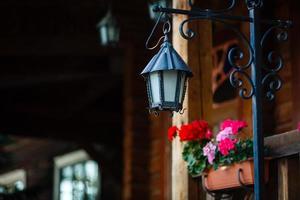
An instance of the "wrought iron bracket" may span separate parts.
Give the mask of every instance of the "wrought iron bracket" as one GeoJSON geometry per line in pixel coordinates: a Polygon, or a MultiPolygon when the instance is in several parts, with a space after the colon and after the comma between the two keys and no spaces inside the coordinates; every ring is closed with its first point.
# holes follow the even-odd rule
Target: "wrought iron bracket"
{"type": "MultiPolygon", "coordinates": [[[[255,86],[250,76],[247,72],[253,62],[253,48],[245,35],[238,29],[228,22],[231,21],[254,23],[254,18],[249,16],[240,16],[228,14],[236,5],[236,0],[229,0],[230,4],[227,8],[218,10],[206,9],[201,9],[193,5],[192,0],[188,0],[191,10],[168,8],[157,6],[154,8],[154,12],[159,12],[162,14],[169,14],[167,15],[175,14],[188,15],[187,19],[182,21],[179,27],[179,32],[184,39],[191,39],[197,34],[186,26],[188,22],[199,20],[209,20],[215,22],[224,24],[229,29],[233,31],[242,42],[245,47],[246,51],[239,47],[232,48],[228,55],[228,59],[234,70],[231,71],[230,78],[230,82],[232,86],[239,89],[239,95],[244,99],[250,99],[255,93],[255,86]],[[248,54],[247,63],[243,65],[237,63],[246,57],[244,56],[248,54]],[[248,82],[248,88],[245,87],[245,81],[248,82]]],[[[268,100],[273,100],[277,91],[281,88],[282,82],[277,73],[283,68],[283,61],[280,55],[274,51],[270,50],[267,54],[266,60],[262,68],[266,71],[261,83],[263,88],[265,89],[265,98],[268,100]]],[[[260,23],[271,27],[262,34],[261,41],[261,48],[265,48],[265,42],[277,29],[279,32],[275,39],[280,42],[287,40],[287,29],[291,27],[292,22],[288,20],[277,20],[261,19],[260,23]]],[[[262,7],[264,1],[260,0],[246,0],[245,2],[249,10],[262,7]]]]}

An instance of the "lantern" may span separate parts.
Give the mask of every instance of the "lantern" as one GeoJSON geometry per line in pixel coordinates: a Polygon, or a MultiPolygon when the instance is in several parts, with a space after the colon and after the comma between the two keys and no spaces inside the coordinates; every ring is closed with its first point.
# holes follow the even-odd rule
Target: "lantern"
{"type": "Polygon", "coordinates": [[[149,102],[149,111],[173,111],[177,112],[181,111],[185,94],[186,88],[187,79],[193,75],[191,71],[183,60],[175,50],[171,44],[166,37],[159,51],[150,61],[141,74],[145,78],[147,87],[148,98],[149,102]]]}
{"type": "Polygon", "coordinates": [[[99,33],[100,38],[100,42],[102,46],[112,45],[116,44],[119,40],[119,27],[118,27],[116,19],[113,16],[110,9],[109,9],[105,16],[103,18],[97,25],[97,26],[99,33]]]}

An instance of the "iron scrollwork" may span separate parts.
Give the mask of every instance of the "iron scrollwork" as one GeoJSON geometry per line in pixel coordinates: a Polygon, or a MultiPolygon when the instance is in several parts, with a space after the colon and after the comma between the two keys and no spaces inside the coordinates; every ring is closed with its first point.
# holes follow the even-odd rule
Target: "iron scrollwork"
{"type": "MultiPolygon", "coordinates": [[[[262,86],[264,87],[265,91],[265,95],[266,99],[270,101],[274,99],[275,97],[275,93],[280,89],[282,85],[282,81],[279,75],[278,76],[279,71],[283,68],[284,64],[283,58],[282,57],[279,53],[274,50],[270,50],[265,53],[266,58],[262,68],[266,72],[262,79],[262,86]]],[[[288,40],[288,34],[287,29],[291,26],[291,22],[287,22],[283,23],[279,21],[277,25],[272,26],[266,30],[264,34],[262,35],[261,44],[261,48],[265,48],[267,44],[266,43],[267,40],[272,38],[274,32],[276,33],[275,36],[275,40],[279,42],[284,42],[288,40]],[[277,33],[275,32],[278,31],[277,33]]]]}
{"type": "MultiPolygon", "coordinates": [[[[239,88],[239,95],[244,99],[250,99],[254,94],[254,86],[253,82],[250,77],[247,73],[247,70],[251,65],[253,61],[253,50],[248,40],[244,34],[235,27],[226,21],[217,18],[211,17],[209,19],[215,22],[224,24],[226,28],[227,28],[234,32],[245,47],[248,54],[248,58],[246,64],[242,64],[238,63],[245,58],[246,52],[240,47],[235,47],[230,50],[228,54],[228,58],[230,65],[234,68],[230,74],[230,77],[229,77],[231,85],[236,88],[239,88]],[[244,81],[248,82],[249,88],[244,87],[244,81]]],[[[197,20],[203,20],[208,19],[206,15],[202,16],[191,17],[181,22],[179,29],[181,36],[186,39],[192,39],[195,35],[194,31],[193,31],[187,27],[185,30],[185,25],[189,22],[197,20]]]]}
{"type": "MultiPolygon", "coordinates": [[[[192,0],[188,0],[189,6],[191,7],[191,11],[172,9],[157,7],[156,10],[158,12],[172,14],[182,14],[190,16],[181,22],[179,27],[179,31],[182,37],[187,40],[192,39],[196,35],[194,31],[190,29],[187,25],[189,22],[199,20],[210,20],[215,22],[224,24],[226,27],[234,32],[246,48],[235,47],[230,50],[228,54],[228,59],[233,69],[230,74],[229,80],[232,86],[239,89],[239,95],[244,99],[250,99],[255,93],[255,87],[253,81],[248,73],[248,70],[253,62],[253,50],[247,38],[240,30],[229,23],[228,21],[238,21],[251,23],[253,19],[248,17],[229,15],[226,13],[232,10],[236,5],[236,0],[228,0],[228,7],[219,10],[207,9],[202,9],[195,7],[192,0]],[[248,57],[246,64],[240,65],[241,61],[246,58],[246,53],[248,57]]],[[[266,63],[263,68],[267,72],[262,79],[262,85],[269,90],[266,91],[266,99],[270,100],[274,100],[274,93],[280,89],[283,83],[277,73],[283,68],[283,59],[276,51],[268,51],[267,56],[266,63]]],[[[261,36],[261,47],[265,47],[265,41],[272,35],[271,33],[276,30],[280,30],[276,37],[277,41],[283,41],[287,40],[287,30],[291,25],[291,21],[271,20],[261,20],[261,23],[272,26],[261,36]]],[[[262,7],[263,3],[263,0],[244,0],[249,10],[262,7]]]]}

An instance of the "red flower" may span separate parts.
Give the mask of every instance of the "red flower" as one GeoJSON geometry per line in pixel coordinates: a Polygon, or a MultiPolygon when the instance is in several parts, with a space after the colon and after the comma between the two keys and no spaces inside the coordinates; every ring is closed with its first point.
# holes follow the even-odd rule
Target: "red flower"
{"type": "Polygon", "coordinates": [[[179,136],[181,141],[189,141],[201,139],[211,139],[212,135],[212,133],[207,122],[202,120],[196,120],[186,125],[182,125],[180,130],[179,131],[179,136]]]}
{"type": "Polygon", "coordinates": [[[179,131],[179,136],[181,141],[187,141],[196,140],[198,135],[197,130],[192,126],[188,124],[186,125],[182,125],[179,131]]]}
{"type": "Polygon", "coordinates": [[[213,135],[211,130],[209,129],[208,129],[205,135],[206,140],[207,139],[211,139],[213,135]]]}
{"type": "Polygon", "coordinates": [[[232,129],[233,134],[235,134],[236,135],[241,129],[246,127],[248,126],[246,122],[244,121],[235,120],[227,119],[228,120],[224,120],[221,124],[220,129],[223,130],[228,127],[231,127],[232,129]]]}
{"type": "Polygon", "coordinates": [[[218,145],[218,147],[222,155],[227,156],[229,153],[229,151],[235,149],[235,143],[237,142],[236,140],[232,140],[228,138],[224,138],[226,139],[221,140],[218,145]]]}
{"type": "Polygon", "coordinates": [[[173,126],[169,128],[168,131],[168,140],[171,141],[172,141],[174,137],[175,137],[178,130],[179,129],[175,126],[173,126]]]}
{"type": "Polygon", "coordinates": [[[298,124],[297,130],[298,128],[299,133],[300,131],[300,121],[298,124]]]}

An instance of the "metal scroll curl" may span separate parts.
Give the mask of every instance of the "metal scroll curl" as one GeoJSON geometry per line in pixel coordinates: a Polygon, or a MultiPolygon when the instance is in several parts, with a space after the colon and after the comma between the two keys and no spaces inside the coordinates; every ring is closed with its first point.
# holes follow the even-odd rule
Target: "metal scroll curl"
{"type": "Polygon", "coordinates": [[[254,94],[254,85],[252,80],[248,74],[247,73],[247,72],[241,69],[236,69],[232,71],[230,75],[230,82],[232,86],[236,88],[240,88],[239,92],[239,96],[244,99],[250,99],[254,94]],[[249,84],[250,85],[249,88],[244,87],[244,80],[246,80],[249,84]],[[241,76],[245,78],[244,79],[240,78],[241,76]]]}
{"type": "MultiPolygon", "coordinates": [[[[275,98],[275,94],[282,86],[282,80],[281,80],[279,75],[278,74],[280,70],[284,67],[284,62],[282,56],[277,52],[273,50],[269,50],[266,54],[264,54],[266,57],[263,67],[263,68],[266,72],[262,79],[262,84],[265,90],[265,98],[270,101],[274,99],[275,98]]],[[[287,23],[280,23],[276,25],[272,26],[266,30],[262,37],[261,42],[261,46],[263,49],[266,45],[267,38],[268,39],[272,39],[273,33],[275,33],[275,39],[279,42],[284,42],[288,40],[288,34],[287,29],[291,25],[288,21],[287,23]]]]}
{"type": "MultiPolygon", "coordinates": [[[[228,60],[231,66],[234,68],[230,75],[230,82],[233,87],[240,89],[239,94],[243,99],[250,99],[254,94],[254,84],[252,80],[246,71],[251,65],[253,61],[253,50],[248,40],[244,34],[240,30],[229,23],[223,20],[218,19],[213,17],[209,17],[212,21],[224,24],[225,28],[232,30],[237,36],[240,40],[244,46],[246,50],[244,50],[240,47],[235,47],[230,50],[228,54],[228,60]],[[246,51],[248,53],[248,57],[247,62],[241,65],[241,61],[245,58],[246,51]],[[245,87],[244,81],[248,82],[249,88],[245,87]],[[244,77],[243,79],[239,77],[244,77]]],[[[186,23],[197,20],[204,20],[208,19],[207,16],[194,16],[196,17],[191,17],[181,22],[179,29],[181,36],[186,39],[192,39],[196,34],[190,29],[187,27],[185,30],[186,23]]]]}
{"type": "Polygon", "coordinates": [[[238,46],[231,49],[230,50],[228,54],[228,60],[231,66],[234,68],[230,75],[229,79],[232,86],[236,88],[239,88],[239,96],[244,99],[250,99],[254,94],[254,84],[250,76],[248,75],[247,70],[251,65],[253,61],[253,50],[248,40],[244,34],[235,27],[222,20],[214,20],[216,21],[224,24],[226,27],[235,32],[238,37],[243,44],[246,49],[246,52],[248,52],[248,56],[247,61],[245,64],[240,64],[242,63],[238,61],[242,61],[245,57],[245,50],[238,46]],[[245,85],[244,81],[248,82],[248,89],[245,85]]]}
{"type": "Polygon", "coordinates": [[[282,81],[279,75],[275,72],[269,72],[264,76],[262,80],[262,84],[268,88],[266,92],[266,99],[270,101],[274,99],[275,98],[275,94],[282,86],[282,81]]]}
{"type": "MultiPolygon", "coordinates": [[[[248,52],[248,59],[246,63],[247,64],[241,64],[237,62],[245,58],[245,52],[239,47],[235,47],[231,49],[228,55],[228,58],[231,65],[236,69],[246,70],[246,69],[250,67],[253,61],[253,50],[248,40],[244,34],[235,27],[227,22],[213,17],[210,17],[209,19],[215,22],[221,23],[225,25],[225,28],[227,28],[233,31],[241,41],[245,47],[247,52],[248,52]]],[[[182,37],[186,39],[192,39],[195,35],[194,31],[187,27],[188,28],[184,29],[188,22],[189,22],[197,20],[204,20],[208,19],[208,17],[204,16],[198,16],[194,17],[191,17],[181,22],[179,29],[179,31],[182,37]]]]}
{"type": "Polygon", "coordinates": [[[205,13],[225,13],[231,11],[236,5],[236,0],[227,0],[228,2],[228,6],[226,8],[222,9],[215,10],[213,9],[202,9],[194,6],[193,0],[189,0],[188,2],[190,7],[194,10],[199,11],[205,13]]]}
{"type": "Polygon", "coordinates": [[[248,9],[259,8],[263,6],[263,0],[246,0],[246,4],[248,8],[248,9]]]}

